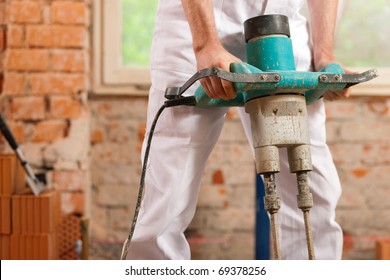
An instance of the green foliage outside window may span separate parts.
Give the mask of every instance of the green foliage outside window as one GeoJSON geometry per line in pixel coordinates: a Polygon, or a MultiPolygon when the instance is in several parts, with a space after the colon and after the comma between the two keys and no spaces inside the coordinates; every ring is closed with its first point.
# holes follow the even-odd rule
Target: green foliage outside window
{"type": "Polygon", "coordinates": [[[335,55],[343,64],[350,66],[361,66],[390,67],[390,0],[375,0],[371,1],[363,0],[349,0],[346,7],[345,12],[341,20],[336,34],[335,55]]]}
{"type": "Polygon", "coordinates": [[[122,0],[122,55],[122,62],[124,65],[135,66],[145,66],[149,65],[149,54],[153,31],[155,14],[157,4],[158,0],[122,0]]]}

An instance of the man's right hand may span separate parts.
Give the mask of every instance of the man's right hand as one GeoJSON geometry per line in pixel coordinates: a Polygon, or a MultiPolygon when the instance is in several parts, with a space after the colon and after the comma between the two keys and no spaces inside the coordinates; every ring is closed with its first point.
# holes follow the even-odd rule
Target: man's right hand
{"type": "MultiPolygon", "coordinates": [[[[229,72],[230,63],[242,61],[226,51],[219,40],[214,18],[214,10],[212,0],[199,0],[195,1],[191,0],[182,0],[182,5],[190,27],[193,41],[193,47],[197,62],[197,69],[200,70],[213,67],[220,68],[229,72]]],[[[236,94],[232,83],[213,77],[205,78],[200,81],[205,91],[210,98],[217,99],[222,99],[226,100],[234,98],[236,94]]]]}
{"type": "MultiPolygon", "coordinates": [[[[200,70],[207,68],[216,67],[222,69],[226,71],[230,71],[230,64],[233,62],[240,62],[241,60],[233,55],[227,51],[220,45],[212,45],[196,51],[195,53],[197,61],[197,69],[200,70]]],[[[214,77],[208,77],[200,80],[202,86],[209,97],[215,99],[219,99],[228,100],[236,97],[236,92],[234,88],[232,83],[228,81],[214,77]]]]}

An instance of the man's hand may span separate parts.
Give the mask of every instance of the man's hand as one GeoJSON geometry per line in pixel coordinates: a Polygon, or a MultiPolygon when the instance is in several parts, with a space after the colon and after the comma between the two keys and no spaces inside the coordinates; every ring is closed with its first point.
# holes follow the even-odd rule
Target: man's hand
{"type": "MultiPolygon", "coordinates": [[[[332,101],[343,98],[347,98],[350,96],[351,92],[351,88],[347,88],[340,91],[326,91],[324,95],[324,99],[327,100],[332,101]]],[[[329,58],[331,59],[322,59],[317,61],[320,61],[316,63],[316,60],[314,64],[315,71],[319,71],[327,65],[331,63],[337,63],[341,65],[346,75],[347,74],[353,74],[357,73],[346,68],[340,63],[333,58],[329,58]]]]}
{"type": "MultiPolygon", "coordinates": [[[[310,16],[311,14],[311,34],[313,45],[313,58],[315,71],[319,71],[329,63],[337,62],[333,54],[334,36],[338,4],[338,0],[330,0],[326,1],[314,0],[307,0],[310,16]]],[[[327,91],[323,97],[328,100],[333,100],[349,96],[351,91],[350,89],[345,89],[337,92],[327,91]]],[[[351,74],[352,72],[344,67],[343,68],[346,74],[351,74]]]]}
{"type": "MultiPolygon", "coordinates": [[[[222,69],[226,71],[230,71],[230,64],[233,62],[240,62],[241,60],[231,54],[227,51],[219,44],[210,45],[203,49],[199,50],[195,53],[197,61],[197,69],[200,70],[207,68],[216,67],[222,69]]],[[[215,99],[219,99],[228,100],[234,98],[236,95],[236,93],[232,83],[215,77],[208,77],[200,80],[202,86],[209,97],[215,99]]]]}
{"type": "MultiPolygon", "coordinates": [[[[238,58],[226,51],[220,42],[215,24],[213,3],[212,0],[182,0],[182,4],[192,35],[193,43],[193,47],[197,62],[197,69],[200,70],[207,68],[216,67],[224,70],[229,71],[230,63],[240,61],[238,58]]],[[[213,77],[205,78],[200,81],[205,91],[210,98],[217,99],[222,99],[226,100],[234,98],[236,94],[232,83],[213,77]]]]}

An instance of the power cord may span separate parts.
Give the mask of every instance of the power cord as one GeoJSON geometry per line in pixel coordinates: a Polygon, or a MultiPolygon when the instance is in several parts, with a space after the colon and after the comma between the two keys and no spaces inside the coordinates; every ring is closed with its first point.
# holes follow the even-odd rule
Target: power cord
{"type": "Polygon", "coordinates": [[[189,96],[187,97],[181,97],[176,99],[168,100],[163,104],[157,112],[152,123],[149,134],[145,151],[142,169],[139,189],[134,215],[132,222],[130,231],[128,237],[123,246],[121,256],[121,260],[125,260],[127,255],[130,248],[132,238],[134,234],[135,229],[139,213],[141,206],[144,189],[146,172],[147,168],[147,164],[148,160],[153,136],[157,122],[160,116],[165,109],[166,108],[184,105],[193,106],[197,103],[194,96],[189,96]]]}

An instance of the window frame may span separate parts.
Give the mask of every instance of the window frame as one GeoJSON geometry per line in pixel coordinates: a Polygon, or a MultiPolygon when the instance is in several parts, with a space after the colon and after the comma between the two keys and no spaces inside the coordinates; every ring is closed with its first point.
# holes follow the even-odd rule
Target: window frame
{"type": "Polygon", "coordinates": [[[95,0],[93,4],[93,89],[94,93],[99,94],[142,96],[147,96],[151,84],[149,67],[135,67],[125,66],[121,64],[122,17],[117,15],[121,13],[121,0],[95,0]]]}
{"type": "Polygon", "coordinates": [[[378,77],[367,82],[356,85],[351,88],[351,96],[377,97],[386,97],[390,96],[390,80],[387,78],[390,77],[390,67],[351,67],[350,70],[356,72],[360,73],[366,71],[370,69],[377,69],[378,77]]]}

